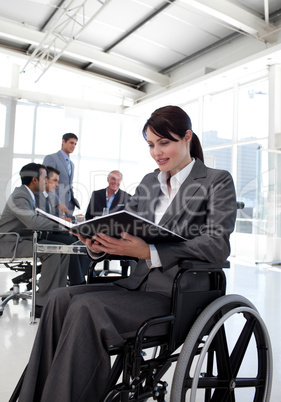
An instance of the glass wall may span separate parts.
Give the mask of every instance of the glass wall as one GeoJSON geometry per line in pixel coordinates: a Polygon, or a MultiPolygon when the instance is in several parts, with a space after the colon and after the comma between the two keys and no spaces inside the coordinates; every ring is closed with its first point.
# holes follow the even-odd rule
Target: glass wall
{"type": "Polygon", "coordinates": [[[233,131],[234,127],[233,123],[234,119],[233,108],[234,100],[233,91],[227,91],[218,94],[205,96],[203,100],[203,122],[202,143],[203,147],[207,149],[208,147],[228,144],[233,141],[233,131]]]}
{"type": "Polygon", "coordinates": [[[57,152],[61,147],[62,135],[67,132],[74,132],[78,137],[78,144],[71,158],[75,165],[75,171],[73,184],[76,198],[80,201],[81,213],[86,210],[92,191],[106,187],[108,174],[111,170],[118,169],[123,173],[123,181],[120,187],[133,195],[136,186],[144,175],[155,168],[151,160],[146,143],[142,137],[141,130],[143,123],[143,119],[124,115],[51,106],[28,102],[18,101],[16,107],[13,154],[13,165],[11,181],[11,189],[20,184],[18,173],[22,166],[32,161],[42,163],[45,155],[57,152]]]}
{"type": "Polygon", "coordinates": [[[3,148],[5,145],[5,140],[6,122],[6,105],[0,103],[0,148],[3,148]]]}
{"type": "Polygon", "coordinates": [[[276,150],[270,150],[260,147],[258,150],[257,169],[256,202],[253,214],[253,224],[256,236],[255,259],[257,262],[276,261],[280,261],[281,237],[281,152],[276,150]]]}
{"type": "MultiPolygon", "coordinates": [[[[267,149],[268,139],[268,79],[263,79],[215,94],[202,97],[202,124],[198,125],[203,129],[197,133],[201,139],[204,152],[205,163],[211,167],[228,170],[234,176],[237,195],[237,200],[245,202],[245,208],[238,211],[236,232],[252,234],[256,232],[253,223],[254,216],[258,201],[256,192],[258,173],[258,150],[262,147],[267,149]]],[[[183,108],[187,111],[191,110],[194,116],[199,116],[201,103],[186,104],[183,108]]]]}
{"type": "MultiPolygon", "coordinates": [[[[149,151],[141,132],[147,116],[141,117],[52,106],[28,102],[17,101],[16,106],[13,148],[13,158],[12,187],[19,182],[18,172],[23,165],[31,161],[41,162],[46,154],[57,152],[61,146],[61,137],[66,132],[74,132],[79,138],[77,147],[71,157],[75,165],[74,187],[76,195],[82,207],[81,212],[85,212],[92,191],[107,186],[106,178],[109,171],[117,168],[123,173],[124,177],[121,187],[133,195],[136,186],[144,175],[157,167],[149,155],[149,151]]],[[[256,234],[257,228],[255,224],[261,203],[257,193],[260,161],[259,150],[267,148],[268,138],[268,82],[266,78],[244,85],[236,85],[232,88],[216,94],[209,94],[183,106],[192,119],[193,129],[201,140],[206,164],[211,167],[227,170],[233,174],[238,200],[245,202],[245,208],[238,212],[236,232],[245,235],[256,234]]],[[[2,103],[0,107],[1,120],[0,129],[0,145],[4,145],[5,120],[7,104],[2,103]]]]}

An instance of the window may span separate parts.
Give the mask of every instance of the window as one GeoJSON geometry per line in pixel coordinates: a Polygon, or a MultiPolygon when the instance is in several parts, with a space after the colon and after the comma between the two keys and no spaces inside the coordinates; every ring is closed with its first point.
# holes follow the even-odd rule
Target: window
{"type": "Polygon", "coordinates": [[[242,86],[239,88],[238,103],[238,140],[245,140],[257,138],[264,138],[268,136],[268,80],[259,80],[247,85],[242,86]]]}
{"type": "Polygon", "coordinates": [[[233,133],[233,91],[227,91],[219,94],[204,97],[203,106],[203,128],[202,143],[204,148],[207,147],[232,143],[233,133]]]}
{"type": "Polygon", "coordinates": [[[205,163],[208,166],[213,168],[226,170],[230,172],[231,174],[232,170],[232,148],[233,147],[229,146],[228,147],[224,147],[220,149],[208,150],[204,151],[204,155],[205,163]]]}
{"type": "Polygon", "coordinates": [[[19,102],[16,107],[16,120],[15,124],[14,145],[14,153],[25,154],[32,154],[33,150],[34,125],[34,121],[35,105],[28,103],[24,104],[19,102]]]}
{"type": "Polygon", "coordinates": [[[242,218],[242,220],[237,222],[237,231],[244,233],[255,233],[253,221],[257,207],[258,170],[259,170],[258,164],[259,152],[259,148],[266,143],[261,141],[238,145],[237,152],[237,181],[236,185],[237,199],[242,201],[246,204],[242,211],[238,211],[238,218],[242,218]]]}
{"type": "Polygon", "coordinates": [[[184,108],[183,108],[189,116],[191,120],[192,124],[192,129],[199,137],[199,128],[200,124],[199,117],[199,102],[197,101],[195,102],[187,104],[184,108]]]}
{"type": "Polygon", "coordinates": [[[97,168],[97,164],[96,162],[99,158],[114,159],[119,159],[120,145],[120,122],[118,114],[113,114],[93,112],[89,112],[84,114],[82,122],[81,133],[81,144],[80,151],[81,155],[92,157],[94,162],[93,169],[97,168]],[[97,158],[95,162],[94,158],[97,158]]]}
{"type": "Polygon", "coordinates": [[[5,140],[6,122],[6,105],[0,104],[0,148],[3,148],[5,145],[5,140]]]}
{"type": "Polygon", "coordinates": [[[64,116],[65,112],[63,108],[52,107],[44,106],[38,106],[36,110],[36,120],[35,143],[35,153],[38,154],[45,155],[56,152],[61,148],[62,139],[62,135],[66,132],[68,132],[64,130],[64,116]]]}

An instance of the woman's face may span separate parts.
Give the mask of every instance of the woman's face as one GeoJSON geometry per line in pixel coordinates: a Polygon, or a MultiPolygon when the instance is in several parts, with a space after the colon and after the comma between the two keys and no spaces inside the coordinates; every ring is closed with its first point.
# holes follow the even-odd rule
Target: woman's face
{"type": "Polygon", "coordinates": [[[185,137],[181,138],[175,134],[171,135],[179,141],[172,141],[164,137],[159,137],[156,135],[148,128],[146,132],[147,142],[149,146],[151,155],[158,165],[158,166],[161,171],[170,172],[171,177],[181,170],[186,166],[192,161],[190,154],[189,144],[192,137],[192,133],[191,130],[187,130],[185,137]]]}

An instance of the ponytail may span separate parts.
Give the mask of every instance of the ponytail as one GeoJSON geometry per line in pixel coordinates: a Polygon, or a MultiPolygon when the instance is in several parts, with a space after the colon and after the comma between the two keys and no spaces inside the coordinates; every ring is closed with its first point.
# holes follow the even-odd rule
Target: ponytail
{"type": "Polygon", "coordinates": [[[203,150],[201,144],[197,135],[193,132],[192,137],[190,144],[190,153],[191,157],[195,157],[199,158],[204,164],[204,162],[203,150]]]}

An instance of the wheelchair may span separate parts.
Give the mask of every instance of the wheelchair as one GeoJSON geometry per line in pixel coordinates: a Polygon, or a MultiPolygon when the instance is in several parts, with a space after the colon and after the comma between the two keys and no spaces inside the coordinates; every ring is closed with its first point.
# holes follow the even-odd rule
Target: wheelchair
{"type": "MultiPolygon", "coordinates": [[[[174,282],[170,315],[151,318],[140,326],[134,338],[127,341],[123,347],[110,347],[109,353],[113,361],[108,387],[101,401],[110,402],[149,401],[147,400],[179,402],[187,401],[194,402],[227,402],[270,401],[272,378],[272,352],[270,338],[266,327],[255,306],[242,295],[226,295],[226,278],[224,270],[230,267],[229,261],[219,264],[190,260],[181,260],[179,264],[179,271],[174,282]],[[149,336],[149,329],[156,325],[167,325],[167,334],[163,336],[149,336]],[[174,363],[175,367],[170,389],[165,375],[174,363]],[[170,392],[169,399],[167,399],[168,389],[170,392]]],[[[94,276],[88,276],[88,283],[92,283],[116,280],[118,276],[94,276]]],[[[17,402],[24,376],[24,372],[11,397],[9,402],[17,402]]]]}
{"type": "MultiPolygon", "coordinates": [[[[152,318],[141,325],[134,339],[128,340],[123,348],[110,348],[109,353],[115,359],[113,364],[107,392],[103,397],[102,402],[111,402],[145,401],[149,400],[179,402],[186,401],[195,402],[202,401],[225,402],[269,401],[272,381],[272,352],[270,338],[266,327],[256,308],[249,300],[239,295],[226,295],[226,278],[223,270],[230,267],[229,261],[219,264],[189,260],[184,260],[179,263],[180,269],[174,283],[170,315],[152,318]],[[150,327],[165,323],[168,327],[167,336],[153,337],[148,335],[150,327]],[[165,399],[168,392],[168,385],[165,375],[173,363],[175,366],[171,386],[169,399],[165,399]]],[[[113,280],[109,277],[100,278],[94,276],[88,279],[88,283],[113,280]]]]}

